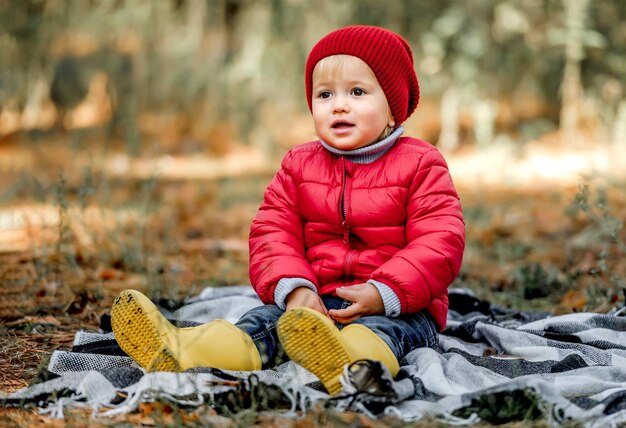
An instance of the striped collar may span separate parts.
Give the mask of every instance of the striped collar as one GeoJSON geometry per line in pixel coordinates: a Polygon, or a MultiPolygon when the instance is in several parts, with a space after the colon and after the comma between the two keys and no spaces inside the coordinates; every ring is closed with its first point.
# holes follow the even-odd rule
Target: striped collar
{"type": "Polygon", "coordinates": [[[404,132],[404,128],[400,126],[386,138],[374,144],[356,149],[352,150],[342,150],[334,148],[322,140],[319,140],[323,147],[332,153],[342,157],[354,163],[361,164],[368,164],[373,162],[385,154],[396,142],[404,132]]]}

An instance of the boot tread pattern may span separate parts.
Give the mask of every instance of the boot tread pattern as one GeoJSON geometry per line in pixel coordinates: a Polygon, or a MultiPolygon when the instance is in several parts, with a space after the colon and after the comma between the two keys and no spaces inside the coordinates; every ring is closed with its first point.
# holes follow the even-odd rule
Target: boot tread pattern
{"type": "Polygon", "coordinates": [[[339,378],[343,371],[343,367],[350,363],[350,358],[340,339],[339,331],[332,321],[325,319],[323,315],[308,309],[295,309],[286,312],[279,320],[277,330],[281,343],[290,359],[311,372],[317,376],[331,395],[341,392],[342,387],[339,378]]]}
{"type": "Polygon", "coordinates": [[[122,350],[134,359],[137,363],[148,371],[179,371],[179,364],[169,351],[161,339],[156,328],[150,320],[143,305],[132,290],[125,290],[115,299],[111,313],[111,322],[115,338],[122,350]]]}

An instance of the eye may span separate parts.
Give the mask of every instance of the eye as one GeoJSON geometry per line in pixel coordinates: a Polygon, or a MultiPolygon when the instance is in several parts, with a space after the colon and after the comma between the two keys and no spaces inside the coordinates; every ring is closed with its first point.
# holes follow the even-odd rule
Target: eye
{"type": "Polygon", "coordinates": [[[365,91],[362,89],[357,87],[352,89],[351,94],[358,97],[365,95],[365,91]]]}
{"type": "Polygon", "coordinates": [[[320,91],[318,94],[318,98],[325,99],[329,98],[332,94],[331,91],[325,90],[324,91],[320,91]]]}

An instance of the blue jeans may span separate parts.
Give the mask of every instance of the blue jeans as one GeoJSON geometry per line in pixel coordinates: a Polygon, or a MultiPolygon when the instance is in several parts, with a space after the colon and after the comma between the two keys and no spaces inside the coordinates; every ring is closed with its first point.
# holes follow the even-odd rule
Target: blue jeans
{"type": "MultiPolygon", "coordinates": [[[[377,334],[390,348],[400,363],[406,354],[417,348],[425,347],[436,348],[438,344],[438,327],[429,312],[423,311],[415,314],[404,314],[396,318],[392,318],[382,315],[368,316],[360,318],[353,322],[365,326],[377,334]]],[[[247,333],[252,339],[260,353],[264,369],[272,367],[288,360],[276,334],[276,323],[284,311],[275,305],[264,305],[252,309],[242,316],[235,325],[247,333]]],[[[350,305],[349,301],[333,296],[321,296],[327,309],[343,309],[350,305]]],[[[343,325],[337,323],[337,327],[341,329],[343,325]]]]}

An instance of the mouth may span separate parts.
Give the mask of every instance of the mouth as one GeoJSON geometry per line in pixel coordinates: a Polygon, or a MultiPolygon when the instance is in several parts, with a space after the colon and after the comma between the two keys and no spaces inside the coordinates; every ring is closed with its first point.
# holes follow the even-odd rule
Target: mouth
{"type": "Polygon", "coordinates": [[[335,120],[337,121],[333,121],[331,125],[331,128],[336,129],[345,129],[350,128],[355,126],[355,125],[347,121],[341,120],[335,120]]]}

